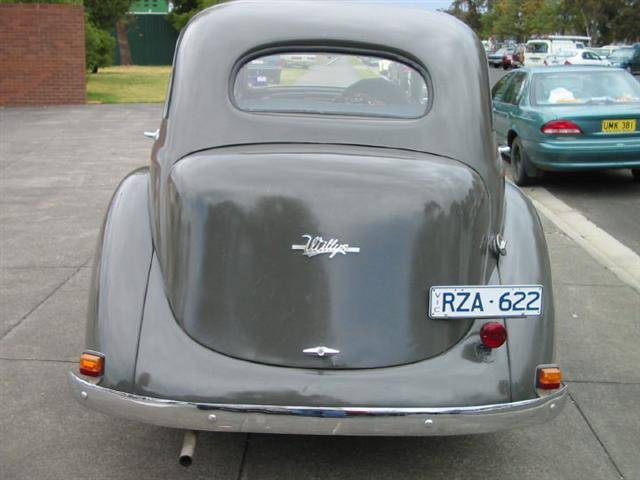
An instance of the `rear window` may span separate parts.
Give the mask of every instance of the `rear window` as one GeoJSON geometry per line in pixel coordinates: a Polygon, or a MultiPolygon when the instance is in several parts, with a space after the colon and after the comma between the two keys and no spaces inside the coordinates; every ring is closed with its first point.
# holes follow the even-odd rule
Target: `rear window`
{"type": "Polygon", "coordinates": [[[233,92],[234,102],[239,109],[252,112],[295,113],[368,116],[373,117],[417,118],[426,115],[429,103],[429,88],[423,75],[411,66],[401,62],[380,57],[338,53],[292,52],[291,53],[271,55],[256,58],[244,64],[237,72],[233,92]]]}
{"type": "Polygon", "coordinates": [[[531,53],[548,53],[548,44],[545,42],[536,42],[532,43],[528,43],[526,46],[526,52],[531,53]]]}
{"type": "Polygon", "coordinates": [[[609,69],[597,72],[591,71],[582,72],[578,71],[570,72],[543,73],[534,75],[532,89],[532,104],[544,106],[559,105],[564,106],[594,104],[623,104],[640,103],[640,84],[629,73],[619,70],[609,69]]]}

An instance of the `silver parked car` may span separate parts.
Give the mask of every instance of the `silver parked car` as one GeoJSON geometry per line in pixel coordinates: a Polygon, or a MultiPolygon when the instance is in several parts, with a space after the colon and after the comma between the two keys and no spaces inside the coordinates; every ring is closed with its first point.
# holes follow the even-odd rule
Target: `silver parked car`
{"type": "Polygon", "coordinates": [[[493,135],[487,63],[481,43],[462,22],[415,5],[307,0],[274,2],[230,2],[196,15],[180,37],[169,94],[148,167],[133,171],[118,187],[107,214],[95,262],[86,343],[78,371],[68,374],[73,396],[86,407],[115,416],[187,430],[183,461],[188,464],[196,430],[342,435],[445,435],[479,433],[540,424],[557,416],[567,398],[554,357],[554,308],[547,245],[534,207],[515,185],[505,182],[493,135]],[[315,62],[306,70],[282,67],[278,80],[254,82],[255,67],[297,55],[314,55],[315,62]],[[396,82],[372,66],[384,61],[404,75],[396,82]],[[379,29],[379,18],[404,28],[379,29]],[[456,44],[456,56],[441,55],[456,44]]]}

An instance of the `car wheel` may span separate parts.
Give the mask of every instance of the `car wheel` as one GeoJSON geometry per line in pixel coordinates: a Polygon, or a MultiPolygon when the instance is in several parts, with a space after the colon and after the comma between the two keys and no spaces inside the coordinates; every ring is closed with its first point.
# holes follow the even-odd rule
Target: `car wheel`
{"type": "Polygon", "coordinates": [[[631,170],[634,180],[635,180],[640,182],[640,169],[633,169],[631,170]]]}
{"type": "Polygon", "coordinates": [[[526,156],[521,142],[519,138],[515,138],[511,146],[511,171],[514,183],[519,186],[524,186],[532,184],[535,179],[527,174],[527,167],[530,167],[527,163],[526,156]]]}

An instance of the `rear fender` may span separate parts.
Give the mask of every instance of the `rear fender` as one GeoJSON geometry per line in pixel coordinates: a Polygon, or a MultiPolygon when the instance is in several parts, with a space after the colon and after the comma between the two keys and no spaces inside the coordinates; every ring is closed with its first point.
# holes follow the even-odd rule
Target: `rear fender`
{"type": "Polygon", "coordinates": [[[506,285],[529,284],[540,284],[544,287],[543,315],[539,317],[516,318],[506,319],[511,380],[512,401],[534,398],[536,394],[534,380],[537,365],[553,363],[554,351],[554,306],[550,264],[546,241],[540,220],[532,202],[515,186],[507,181],[505,193],[505,223],[504,236],[509,241],[507,255],[502,258],[499,265],[502,284],[506,285]]]}
{"type": "Polygon", "coordinates": [[[132,390],[142,314],[153,249],[150,227],[148,203],[148,168],[141,168],[131,173],[122,181],[113,196],[99,237],[93,270],[88,312],[86,336],[86,347],[105,354],[105,371],[100,385],[124,391],[132,390]]]}

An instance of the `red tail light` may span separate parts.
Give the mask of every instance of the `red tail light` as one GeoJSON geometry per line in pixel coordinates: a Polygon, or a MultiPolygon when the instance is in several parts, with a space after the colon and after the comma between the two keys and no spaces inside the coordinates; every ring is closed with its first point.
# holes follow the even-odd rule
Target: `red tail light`
{"type": "Polygon", "coordinates": [[[564,65],[571,65],[573,64],[569,61],[567,59],[564,63],[564,65]]]}
{"type": "Polygon", "coordinates": [[[480,338],[483,345],[488,348],[497,348],[504,344],[507,338],[507,333],[504,325],[498,322],[488,322],[481,327],[480,334],[480,338]]]}
{"type": "Polygon", "coordinates": [[[549,122],[542,126],[541,130],[543,134],[552,135],[578,135],[583,133],[581,129],[578,125],[571,121],[567,120],[555,120],[549,122]]]}

